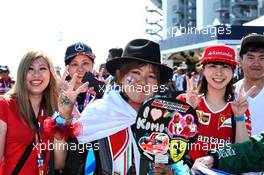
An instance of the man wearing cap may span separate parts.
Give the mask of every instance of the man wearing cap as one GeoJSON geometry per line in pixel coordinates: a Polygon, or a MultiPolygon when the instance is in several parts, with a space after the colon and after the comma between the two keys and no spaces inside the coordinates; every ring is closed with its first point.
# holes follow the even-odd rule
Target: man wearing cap
{"type": "Polygon", "coordinates": [[[240,51],[239,54],[240,57],[239,62],[243,70],[244,74],[244,78],[236,83],[236,89],[237,95],[242,84],[243,84],[246,91],[253,86],[257,86],[256,87],[255,93],[248,98],[250,117],[251,115],[251,121],[252,135],[260,134],[263,130],[264,117],[263,116],[263,110],[262,110],[264,102],[264,87],[263,89],[264,83],[264,35],[253,33],[242,38],[240,51]]]}
{"type": "Polygon", "coordinates": [[[10,72],[8,66],[0,66],[0,95],[3,95],[4,94],[12,88],[15,82],[15,81],[11,79],[10,75],[9,77],[10,72]]]}

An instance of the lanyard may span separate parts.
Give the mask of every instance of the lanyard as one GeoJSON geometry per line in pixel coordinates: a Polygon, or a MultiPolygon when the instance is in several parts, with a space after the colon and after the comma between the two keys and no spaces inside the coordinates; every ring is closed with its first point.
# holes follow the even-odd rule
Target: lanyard
{"type": "MultiPolygon", "coordinates": [[[[75,104],[76,108],[80,111],[78,112],[82,112],[82,111],[88,104],[90,102],[91,94],[89,91],[89,89],[86,94],[85,99],[83,105],[78,105],[77,99],[76,101],[75,99],[75,104]]],[[[72,116],[74,116],[74,113],[72,113],[72,116]]]]}
{"type": "MultiPolygon", "coordinates": [[[[45,154],[41,146],[42,146],[42,141],[41,136],[39,132],[40,128],[40,124],[35,116],[34,111],[32,114],[32,120],[36,128],[35,139],[35,141],[34,141],[37,148],[37,157],[38,169],[39,175],[44,175],[44,160],[45,154]]],[[[40,115],[42,118],[44,115],[44,110],[42,109],[40,109],[40,111],[38,115],[38,119],[40,115]]]]}

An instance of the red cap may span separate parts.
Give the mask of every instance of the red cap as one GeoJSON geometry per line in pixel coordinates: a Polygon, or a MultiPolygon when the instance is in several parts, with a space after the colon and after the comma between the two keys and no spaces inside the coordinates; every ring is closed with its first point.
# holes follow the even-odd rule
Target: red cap
{"type": "Polygon", "coordinates": [[[215,45],[207,47],[204,51],[201,58],[201,64],[212,63],[217,62],[221,62],[226,63],[234,67],[236,66],[235,56],[235,52],[234,49],[226,45],[220,44],[222,45],[218,44],[220,45],[215,45]]]}

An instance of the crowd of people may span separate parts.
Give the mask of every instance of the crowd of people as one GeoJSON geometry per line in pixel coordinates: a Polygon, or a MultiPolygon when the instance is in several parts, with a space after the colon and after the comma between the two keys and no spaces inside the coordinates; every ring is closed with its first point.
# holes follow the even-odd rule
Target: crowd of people
{"type": "MultiPolygon", "coordinates": [[[[241,38],[240,53],[236,54],[234,49],[224,44],[211,45],[205,48],[194,73],[187,73],[188,66],[184,63],[177,67],[171,68],[161,63],[160,47],[158,43],[145,39],[136,39],[129,42],[124,48],[111,48],[105,63],[100,65],[99,73],[95,72],[94,67],[96,56],[87,44],[79,42],[72,44],[66,48],[64,60],[65,70],[62,75],[58,74],[53,67],[52,60],[47,54],[41,51],[28,51],[22,58],[18,67],[16,82],[9,76],[10,72],[8,66],[0,66],[0,175],[37,174],[42,175],[51,174],[55,175],[130,174],[142,174],[143,161],[134,136],[135,123],[137,115],[143,104],[149,99],[162,96],[187,102],[196,111],[198,118],[198,124],[195,128],[198,132],[194,145],[199,147],[191,147],[188,153],[188,170],[183,173],[178,166],[177,162],[168,164],[156,162],[148,163],[146,173],[157,175],[162,174],[183,174],[200,173],[200,167],[214,168],[230,173],[259,173],[264,170],[263,162],[264,158],[263,135],[261,108],[264,97],[264,35],[252,33],[241,38]],[[235,76],[238,64],[243,71],[243,75],[235,76]],[[162,93],[160,87],[166,87],[162,93]]],[[[174,129],[176,133],[180,128],[175,124],[174,129]]]]}

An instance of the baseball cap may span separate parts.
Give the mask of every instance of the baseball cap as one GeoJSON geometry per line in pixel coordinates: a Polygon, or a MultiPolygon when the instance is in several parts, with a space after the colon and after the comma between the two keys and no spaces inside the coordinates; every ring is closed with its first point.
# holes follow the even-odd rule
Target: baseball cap
{"type": "Polygon", "coordinates": [[[211,63],[218,62],[226,63],[232,66],[233,67],[237,66],[236,65],[235,57],[235,53],[234,49],[226,45],[222,44],[217,44],[219,45],[213,45],[206,48],[205,49],[202,55],[201,60],[201,64],[211,63]]]}
{"type": "Polygon", "coordinates": [[[64,60],[66,65],[69,64],[69,63],[71,60],[72,59],[76,56],[80,54],[87,55],[90,59],[94,60],[95,58],[95,56],[92,51],[91,47],[90,47],[87,45],[83,43],[79,42],[74,44],[73,44],[67,47],[65,55],[65,60],[64,60]]]}
{"type": "Polygon", "coordinates": [[[249,34],[243,37],[241,41],[240,51],[239,52],[239,56],[242,57],[242,55],[246,53],[247,50],[246,50],[249,44],[255,43],[259,43],[264,46],[264,35],[255,33],[250,33],[252,34],[249,34]]]}
{"type": "Polygon", "coordinates": [[[9,69],[7,65],[4,66],[0,65],[0,72],[9,72],[9,69]]]}

